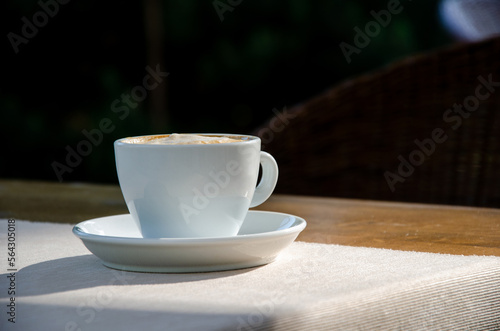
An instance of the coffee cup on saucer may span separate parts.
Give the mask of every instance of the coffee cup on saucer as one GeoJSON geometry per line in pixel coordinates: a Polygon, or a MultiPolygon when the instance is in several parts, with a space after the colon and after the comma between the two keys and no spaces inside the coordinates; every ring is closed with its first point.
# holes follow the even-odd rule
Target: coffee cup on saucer
{"type": "Polygon", "coordinates": [[[120,186],[129,211],[141,232],[144,238],[206,238],[236,236],[250,207],[254,207],[264,202],[273,193],[278,177],[278,169],[275,159],[269,154],[262,151],[260,138],[254,136],[230,134],[166,134],[121,138],[114,143],[117,170],[120,186]],[[259,164],[262,168],[262,176],[258,184],[259,164]]]}

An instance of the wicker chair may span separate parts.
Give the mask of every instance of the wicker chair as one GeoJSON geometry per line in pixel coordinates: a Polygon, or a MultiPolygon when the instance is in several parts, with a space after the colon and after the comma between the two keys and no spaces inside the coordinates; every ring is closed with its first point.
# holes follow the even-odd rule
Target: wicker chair
{"type": "Polygon", "coordinates": [[[276,189],[278,193],[462,205],[500,207],[500,37],[480,42],[462,44],[411,57],[375,72],[347,81],[312,99],[270,119],[265,125],[256,129],[254,133],[262,138],[264,149],[274,155],[280,167],[280,178],[276,189]]]}

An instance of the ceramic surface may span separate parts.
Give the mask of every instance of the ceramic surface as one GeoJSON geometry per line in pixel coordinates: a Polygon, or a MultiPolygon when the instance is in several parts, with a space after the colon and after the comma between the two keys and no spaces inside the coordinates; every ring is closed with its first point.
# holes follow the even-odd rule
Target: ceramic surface
{"type": "Polygon", "coordinates": [[[242,142],[202,145],[168,145],[134,144],[127,142],[127,138],[118,140],[114,143],[117,170],[120,186],[130,213],[137,224],[143,236],[151,238],[172,237],[180,238],[218,236],[233,236],[237,234],[249,208],[259,205],[267,199],[273,191],[278,177],[278,167],[273,157],[267,153],[260,151],[261,143],[259,137],[238,135],[226,135],[232,137],[242,137],[242,142]],[[262,179],[256,188],[260,164],[262,167],[262,179]]]}
{"type": "Polygon", "coordinates": [[[230,237],[196,238],[143,238],[133,218],[128,214],[105,217],[88,220],[78,224],[73,229],[73,233],[83,241],[84,245],[108,267],[122,270],[148,272],[199,272],[227,270],[253,267],[266,264],[275,260],[279,253],[293,242],[301,231],[306,227],[306,221],[299,217],[282,213],[259,211],[249,211],[238,234],[230,237]]]}

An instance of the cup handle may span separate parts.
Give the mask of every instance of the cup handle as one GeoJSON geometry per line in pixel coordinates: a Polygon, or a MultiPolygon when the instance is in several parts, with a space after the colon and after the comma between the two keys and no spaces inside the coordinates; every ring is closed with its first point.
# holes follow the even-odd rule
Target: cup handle
{"type": "Polygon", "coordinates": [[[269,153],[261,151],[260,154],[260,163],[262,167],[262,177],[254,192],[253,198],[250,204],[250,207],[254,207],[260,205],[268,199],[272,193],[276,185],[278,177],[278,168],[277,164],[275,160],[269,153]]]}

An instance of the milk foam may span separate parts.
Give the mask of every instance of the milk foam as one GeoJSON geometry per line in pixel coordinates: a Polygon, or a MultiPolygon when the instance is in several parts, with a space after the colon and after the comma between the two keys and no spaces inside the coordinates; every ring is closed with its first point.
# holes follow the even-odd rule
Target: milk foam
{"type": "Polygon", "coordinates": [[[141,137],[131,138],[126,141],[130,143],[165,145],[178,145],[201,144],[212,144],[227,143],[238,142],[242,140],[223,136],[208,136],[192,134],[172,134],[170,135],[153,136],[145,137],[141,137]]]}

